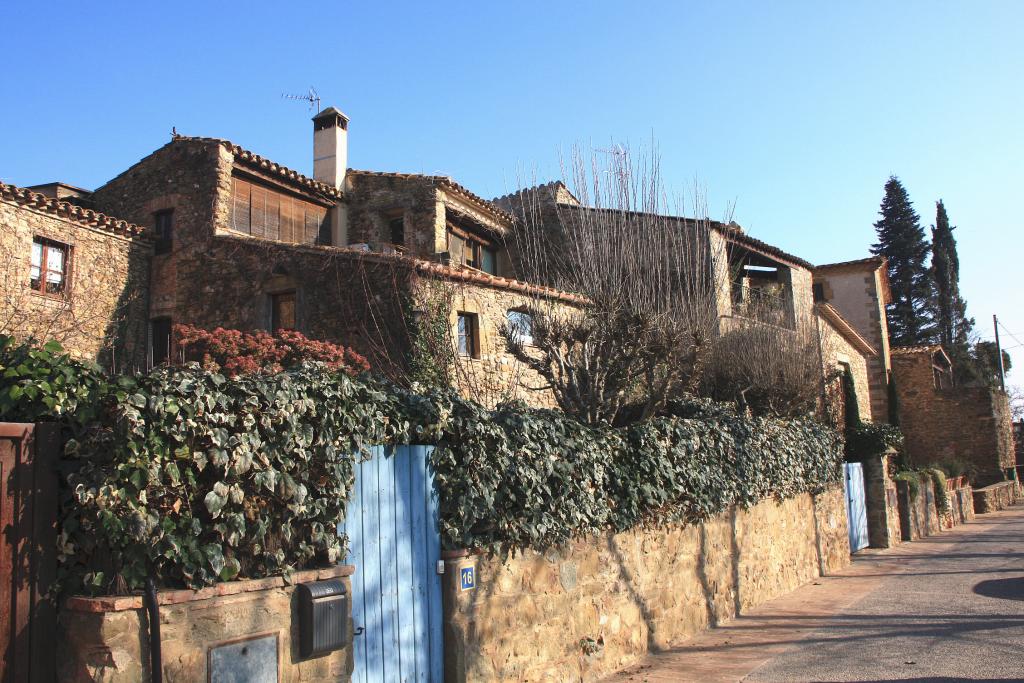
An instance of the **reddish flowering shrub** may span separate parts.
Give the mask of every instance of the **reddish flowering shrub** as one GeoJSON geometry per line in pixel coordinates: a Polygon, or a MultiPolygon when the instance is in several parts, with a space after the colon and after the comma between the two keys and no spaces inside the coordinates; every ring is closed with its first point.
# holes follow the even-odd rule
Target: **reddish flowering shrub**
{"type": "Polygon", "coordinates": [[[369,369],[368,361],[350,348],[324,341],[312,340],[294,330],[279,330],[276,336],[263,331],[246,332],[218,327],[211,331],[189,325],[174,325],[174,335],[178,348],[182,349],[186,359],[198,361],[204,368],[223,372],[229,376],[262,372],[277,372],[305,361],[316,361],[325,363],[330,368],[343,370],[350,375],[356,375],[369,369]]]}

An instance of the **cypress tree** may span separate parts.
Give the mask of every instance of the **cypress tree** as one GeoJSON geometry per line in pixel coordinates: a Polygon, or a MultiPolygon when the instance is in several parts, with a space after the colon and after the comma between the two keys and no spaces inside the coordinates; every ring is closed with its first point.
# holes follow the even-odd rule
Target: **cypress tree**
{"type": "Polygon", "coordinates": [[[895,176],[891,176],[885,184],[885,193],[880,209],[880,218],[874,225],[878,239],[871,249],[872,254],[887,257],[892,302],[887,308],[890,337],[893,346],[904,346],[930,343],[935,340],[933,284],[927,265],[929,246],[905,188],[895,176]]]}
{"type": "Polygon", "coordinates": [[[955,228],[950,225],[943,201],[939,200],[936,205],[936,220],[931,229],[932,238],[931,255],[931,272],[934,285],[935,299],[934,309],[937,339],[946,349],[956,363],[961,365],[967,362],[970,354],[969,338],[974,327],[974,320],[966,317],[966,304],[959,292],[959,263],[956,241],[953,235],[955,228]]]}

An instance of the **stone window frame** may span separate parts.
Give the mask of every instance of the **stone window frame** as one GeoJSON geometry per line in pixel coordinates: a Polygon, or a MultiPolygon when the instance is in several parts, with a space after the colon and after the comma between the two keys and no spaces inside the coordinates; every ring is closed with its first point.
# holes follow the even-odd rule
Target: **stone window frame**
{"type": "Polygon", "coordinates": [[[70,243],[37,234],[33,236],[29,258],[29,287],[33,294],[43,297],[60,300],[67,300],[71,298],[74,250],[74,246],[70,243]],[[45,287],[46,279],[45,275],[51,272],[46,261],[51,249],[55,249],[63,253],[62,263],[60,271],[61,281],[61,290],[54,292],[47,292],[45,287]],[[39,285],[33,285],[32,270],[37,267],[33,263],[33,256],[37,245],[40,246],[39,285]]]}
{"type": "Polygon", "coordinates": [[[383,227],[381,236],[382,240],[399,251],[406,251],[408,248],[407,243],[409,236],[407,213],[406,209],[392,209],[382,213],[383,223],[383,227]],[[396,225],[401,222],[400,240],[396,240],[396,225]]]}

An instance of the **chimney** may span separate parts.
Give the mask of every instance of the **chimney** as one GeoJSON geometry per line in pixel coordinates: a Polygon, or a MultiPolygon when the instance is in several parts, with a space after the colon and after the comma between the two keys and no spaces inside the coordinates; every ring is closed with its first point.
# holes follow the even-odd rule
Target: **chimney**
{"type": "Polygon", "coordinates": [[[347,165],[347,133],[348,117],[334,107],[329,107],[313,117],[314,129],[314,179],[340,189],[344,182],[347,165]]]}

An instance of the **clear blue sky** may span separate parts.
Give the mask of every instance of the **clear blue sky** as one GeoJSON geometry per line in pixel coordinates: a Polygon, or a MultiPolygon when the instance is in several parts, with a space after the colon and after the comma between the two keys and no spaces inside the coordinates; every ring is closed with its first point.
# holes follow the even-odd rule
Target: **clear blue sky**
{"type": "MultiPolygon", "coordinates": [[[[311,126],[305,106],[280,97],[315,85],[324,99],[350,115],[350,165],[360,168],[448,174],[488,198],[512,190],[520,168],[536,168],[541,175],[558,175],[559,150],[586,140],[642,143],[654,136],[660,146],[666,183],[681,188],[697,178],[708,189],[712,217],[721,217],[728,201],[737,200],[735,218],[753,234],[818,264],[867,256],[884,181],[892,173],[902,178],[926,227],[934,221],[934,201],[944,199],[959,241],[964,294],[983,334],[991,336],[991,313],[998,312],[1011,332],[1024,341],[1021,248],[1024,244],[1018,198],[1024,185],[1024,88],[1024,2],[727,2],[274,3],[255,0],[231,9],[227,3],[19,3],[5,8],[0,45],[6,77],[0,117],[0,179],[25,186],[56,179],[93,189],[169,139],[172,125],[185,134],[223,137],[308,174],[311,170],[311,126]]],[[[1024,367],[1024,347],[1014,354],[1024,367]]]]}

